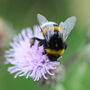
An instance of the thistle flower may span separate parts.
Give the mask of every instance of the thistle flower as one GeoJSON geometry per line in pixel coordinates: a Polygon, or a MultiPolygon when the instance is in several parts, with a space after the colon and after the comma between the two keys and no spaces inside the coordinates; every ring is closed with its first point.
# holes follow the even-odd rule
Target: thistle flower
{"type": "Polygon", "coordinates": [[[38,43],[40,42],[36,41],[35,40],[35,44],[31,47],[30,46],[30,38],[34,37],[38,37],[38,38],[42,39],[44,38],[39,27],[38,26],[34,26],[34,35],[31,29],[30,28],[24,29],[22,30],[21,34],[19,34],[12,40],[14,41],[10,43],[11,49],[7,50],[6,53],[5,58],[6,56],[6,62],[4,63],[8,64],[9,63],[13,65],[14,66],[9,67],[8,70],[11,74],[16,72],[16,75],[14,77],[16,78],[18,76],[26,76],[24,77],[28,78],[30,77],[34,79],[34,81],[38,81],[40,78],[49,79],[46,76],[47,74],[52,76],[53,74],[54,76],[54,73],[49,71],[56,69],[56,66],[61,64],[59,63],[61,62],[51,62],[46,55],[43,55],[42,53],[44,50],[43,46],[38,47],[38,43]]]}

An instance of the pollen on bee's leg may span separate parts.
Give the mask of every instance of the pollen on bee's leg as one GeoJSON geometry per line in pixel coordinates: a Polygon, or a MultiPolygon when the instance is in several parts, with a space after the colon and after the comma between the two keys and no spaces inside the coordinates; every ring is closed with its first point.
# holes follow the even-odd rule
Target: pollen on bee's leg
{"type": "Polygon", "coordinates": [[[30,47],[32,47],[34,45],[34,41],[36,41],[32,38],[31,40],[30,38],[30,47]]]}

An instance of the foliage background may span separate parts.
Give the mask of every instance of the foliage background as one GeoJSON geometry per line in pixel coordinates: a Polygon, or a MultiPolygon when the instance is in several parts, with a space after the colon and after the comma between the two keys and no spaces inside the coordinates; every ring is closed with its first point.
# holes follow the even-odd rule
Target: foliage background
{"type": "MultiPolygon", "coordinates": [[[[56,90],[90,90],[90,63],[87,63],[86,56],[88,54],[82,55],[81,55],[84,51],[87,46],[87,42],[86,44],[87,39],[87,37],[86,39],[88,25],[90,21],[90,0],[0,0],[0,17],[2,18],[12,26],[13,28],[11,32],[15,31],[13,32],[17,33],[19,32],[24,28],[29,27],[33,28],[33,25],[37,24],[36,15],[37,13],[41,13],[42,14],[48,18],[48,20],[54,21],[58,23],[60,23],[60,21],[64,21],[67,18],[71,16],[76,16],[77,18],[77,23],[74,29],[69,37],[67,41],[68,47],[63,56],[63,60],[62,58],[61,61],[64,65],[66,70],[66,76],[63,82],[58,85],[58,87],[56,87],[56,90]]],[[[12,77],[15,75],[11,75],[7,70],[8,65],[6,65],[2,64],[0,70],[0,90],[44,90],[44,88],[40,87],[31,79],[25,79],[25,77],[19,77],[15,79],[12,77]]],[[[50,88],[45,88],[45,90],[53,90],[50,88]]],[[[5,50],[8,45],[7,43],[6,46],[4,49],[5,50]]],[[[5,60],[5,58],[2,59],[5,60]]]]}

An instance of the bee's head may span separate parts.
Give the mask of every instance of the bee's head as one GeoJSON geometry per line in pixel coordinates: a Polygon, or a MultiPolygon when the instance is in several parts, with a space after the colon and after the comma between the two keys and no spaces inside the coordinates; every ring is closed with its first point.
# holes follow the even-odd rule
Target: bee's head
{"type": "Polygon", "coordinates": [[[40,25],[41,29],[43,29],[47,27],[51,27],[49,26],[53,27],[55,25],[56,26],[58,25],[54,22],[47,22],[45,23],[44,23],[40,25]]]}
{"type": "Polygon", "coordinates": [[[51,21],[48,21],[47,18],[40,14],[37,14],[37,20],[42,30],[45,26],[49,25],[53,26],[55,24],[56,26],[56,23],[51,21]]]}

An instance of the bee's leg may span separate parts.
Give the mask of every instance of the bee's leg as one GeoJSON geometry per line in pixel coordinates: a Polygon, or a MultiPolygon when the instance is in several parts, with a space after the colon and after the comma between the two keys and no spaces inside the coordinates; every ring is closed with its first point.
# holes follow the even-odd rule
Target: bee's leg
{"type": "Polygon", "coordinates": [[[41,39],[38,45],[39,46],[45,45],[45,40],[43,39],[41,39]]]}
{"type": "Polygon", "coordinates": [[[34,37],[30,39],[30,42],[31,46],[30,44],[31,48],[34,44],[36,39],[38,41],[39,41],[38,47],[39,46],[41,46],[45,44],[45,40],[44,39],[40,39],[36,37],[34,37]]]}
{"type": "Polygon", "coordinates": [[[30,39],[30,45],[31,43],[30,47],[32,47],[34,44],[36,39],[37,40],[40,42],[43,40],[36,37],[34,37],[30,39]]]}
{"type": "Polygon", "coordinates": [[[46,53],[46,51],[45,51],[41,54],[45,55],[46,53]]]}
{"type": "MultiPolygon", "coordinates": [[[[35,37],[30,39],[30,45],[31,43],[30,47],[32,47],[34,45],[35,41],[36,40],[40,41],[39,42],[38,46],[42,46],[42,44],[45,48],[45,39],[40,39],[35,37]]],[[[45,49],[43,53],[42,52],[43,55],[47,53],[46,52],[45,49]]]]}
{"type": "MultiPolygon", "coordinates": [[[[44,49],[45,47],[45,40],[43,38],[43,41],[42,39],[38,45],[41,46],[43,45],[44,49]]],[[[47,53],[46,52],[45,49],[43,53],[42,52],[43,55],[47,53]]]]}
{"type": "Polygon", "coordinates": [[[65,44],[65,49],[67,49],[67,44],[65,44]]]}
{"type": "Polygon", "coordinates": [[[64,44],[64,48],[66,51],[67,47],[67,44],[65,42],[64,44]]]}

